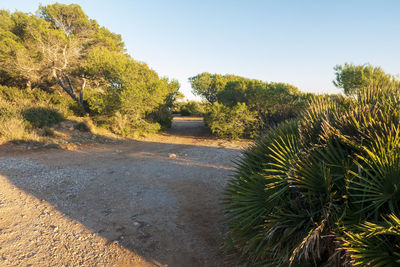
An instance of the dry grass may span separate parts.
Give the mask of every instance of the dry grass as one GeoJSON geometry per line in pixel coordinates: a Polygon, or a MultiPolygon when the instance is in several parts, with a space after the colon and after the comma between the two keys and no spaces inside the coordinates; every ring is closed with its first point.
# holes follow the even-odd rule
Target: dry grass
{"type": "Polygon", "coordinates": [[[37,141],[39,138],[36,133],[27,129],[26,128],[25,123],[22,118],[14,117],[16,118],[5,119],[1,119],[0,122],[0,142],[5,142],[11,140],[33,140],[37,141]]]}

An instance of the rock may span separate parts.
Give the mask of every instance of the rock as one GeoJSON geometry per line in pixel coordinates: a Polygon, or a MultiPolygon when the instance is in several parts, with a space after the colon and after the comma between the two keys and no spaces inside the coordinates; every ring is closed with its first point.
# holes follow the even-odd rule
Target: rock
{"type": "Polygon", "coordinates": [[[171,153],[170,155],[169,153],[169,158],[175,158],[178,156],[175,154],[171,153]]]}

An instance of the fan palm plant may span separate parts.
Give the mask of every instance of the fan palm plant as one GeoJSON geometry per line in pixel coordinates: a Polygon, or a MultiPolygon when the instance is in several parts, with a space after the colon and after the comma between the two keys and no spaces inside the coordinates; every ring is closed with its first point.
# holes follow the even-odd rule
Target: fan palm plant
{"type": "Polygon", "coordinates": [[[359,91],[358,96],[353,98],[336,97],[329,99],[315,99],[301,118],[284,123],[259,138],[251,148],[244,152],[243,157],[236,162],[236,172],[225,191],[224,200],[229,228],[227,235],[227,247],[239,251],[244,265],[255,266],[331,266],[356,265],[387,266],[400,264],[400,111],[399,89],[387,88],[366,88],[359,91]]]}

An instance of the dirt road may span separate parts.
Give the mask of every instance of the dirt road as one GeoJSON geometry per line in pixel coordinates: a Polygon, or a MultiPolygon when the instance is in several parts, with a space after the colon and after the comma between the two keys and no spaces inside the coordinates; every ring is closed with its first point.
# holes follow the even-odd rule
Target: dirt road
{"type": "Polygon", "coordinates": [[[248,144],[240,141],[233,142],[217,140],[209,137],[200,119],[176,118],[171,130],[167,133],[136,141],[124,141],[118,144],[101,144],[80,147],[75,150],[50,149],[34,151],[14,151],[0,148],[0,266],[232,266],[233,262],[220,252],[223,228],[221,208],[219,204],[220,193],[232,171],[232,160],[240,156],[240,148],[248,144]]]}

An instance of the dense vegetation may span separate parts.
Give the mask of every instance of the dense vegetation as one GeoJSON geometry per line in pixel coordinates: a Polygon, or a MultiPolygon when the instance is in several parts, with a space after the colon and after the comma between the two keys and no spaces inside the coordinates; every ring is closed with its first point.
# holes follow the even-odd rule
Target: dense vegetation
{"type": "Polygon", "coordinates": [[[239,137],[254,137],[260,132],[288,119],[296,117],[307,105],[308,101],[312,95],[299,92],[297,88],[291,85],[282,83],[268,83],[257,80],[244,78],[239,76],[202,73],[189,79],[193,89],[193,93],[208,101],[209,105],[208,109],[205,115],[205,120],[206,124],[214,134],[220,137],[238,138],[239,137]]]}
{"type": "Polygon", "coordinates": [[[175,111],[183,116],[203,116],[206,108],[206,103],[202,102],[194,101],[195,100],[191,100],[189,101],[176,103],[175,110],[175,111]]]}
{"type": "Polygon", "coordinates": [[[253,266],[398,266],[400,262],[400,95],[399,82],[392,77],[369,65],[357,66],[347,64],[336,68],[337,79],[334,83],[343,88],[348,96],[341,96],[314,99],[302,116],[280,124],[259,138],[237,163],[236,176],[230,181],[225,194],[225,200],[229,231],[227,237],[227,247],[239,251],[244,264],[253,266]],[[374,77],[371,73],[381,73],[374,77]]]}
{"type": "MultiPolygon", "coordinates": [[[[56,98],[59,103],[65,103],[61,110],[59,104],[51,106],[56,112],[67,114],[73,114],[78,116],[87,115],[96,123],[118,134],[129,135],[138,132],[158,131],[162,126],[167,127],[171,122],[170,112],[179,87],[178,82],[162,78],[145,64],[134,60],[125,51],[125,47],[120,35],[111,32],[86,15],[78,5],[53,4],[39,7],[36,15],[19,12],[11,13],[5,10],[0,10],[0,80],[1,110],[12,110],[2,114],[2,124],[7,123],[5,114],[16,112],[16,104],[21,108],[44,108],[56,98]],[[30,99],[31,104],[27,107],[23,104],[19,105],[18,98],[12,98],[13,94],[16,97],[20,95],[30,99]]],[[[27,126],[26,110],[20,110],[21,115],[14,116],[12,120],[19,120],[19,124],[27,126]]],[[[43,127],[42,123],[30,123],[30,127],[43,127]]]]}

